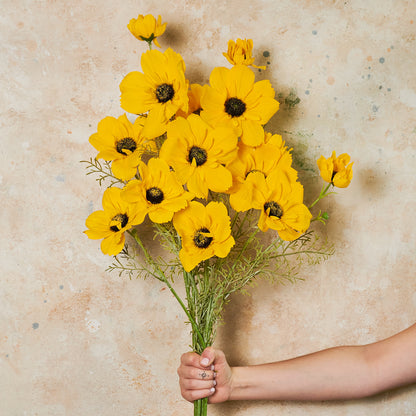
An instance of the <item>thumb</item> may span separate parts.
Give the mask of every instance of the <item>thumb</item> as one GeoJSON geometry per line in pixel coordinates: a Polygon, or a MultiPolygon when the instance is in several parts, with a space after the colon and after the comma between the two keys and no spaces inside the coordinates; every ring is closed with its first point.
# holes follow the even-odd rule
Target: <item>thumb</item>
{"type": "Polygon", "coordinates": [[[201,355],[200,364],[202,367],[208,367],[215,363],[216,364],[221,364],[222,361],[226,362],[225,361],[225,357],[222,351],[214,349],[213,347],[207,347],[202,353],[201,355]]]}

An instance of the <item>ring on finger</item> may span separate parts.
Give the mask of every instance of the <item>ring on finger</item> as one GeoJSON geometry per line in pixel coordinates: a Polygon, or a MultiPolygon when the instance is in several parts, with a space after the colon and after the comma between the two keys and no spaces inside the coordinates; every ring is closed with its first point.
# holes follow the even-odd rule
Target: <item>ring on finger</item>
{"type": "Polygon", "coordinates": [[[215,371],[202,370],[198,372],[198,375],[200,379],[205,380],[214,379],[216,376],[217,375],[215,371]]]}
{"type": "Polygon", "coordinates": [[[209,377],[209,375],[204,369],[203,371],[199,373],[199,377],[200,376],[202,380],[206,380],[204,379],[209,377]]]}

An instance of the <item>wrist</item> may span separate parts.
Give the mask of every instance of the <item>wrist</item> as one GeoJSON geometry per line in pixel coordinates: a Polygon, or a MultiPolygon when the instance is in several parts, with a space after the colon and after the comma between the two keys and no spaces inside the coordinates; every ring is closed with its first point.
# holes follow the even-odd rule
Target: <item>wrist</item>
{"type": "Polygon", "coordinates": [[[230,389],[229,400],[246,400],[250,399],[250,391],[252,390],[253,386],[251,378],[249,375],[249,367],[232,367],[231,372],[230,389]]]}

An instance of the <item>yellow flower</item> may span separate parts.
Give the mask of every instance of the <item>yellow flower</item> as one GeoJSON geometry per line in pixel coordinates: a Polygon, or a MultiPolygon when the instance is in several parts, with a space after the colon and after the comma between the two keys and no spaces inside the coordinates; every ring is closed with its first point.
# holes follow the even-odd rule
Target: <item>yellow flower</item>
{"type": "Polygon", "coordinates": [[[186,183],[189,191],[199,198],[207,198],[209,189],[215,192],[225,192],[232,184],[232,175],[225,165],[234,159],[237,153],[237,137],[234,130],[223,126],[212,128],[205,123],[198,115],[192,114],[186,119],[180,117],[168,125],[167,137],[160,151],[160,156],[173,168],[182,184],[186,183]]]}
{"type": "Polygon", "coordinates": [[[194,113],[199,115],[202,108],[201,105],[201,98],[207,85],[202,86],[198,84],[191,84],[188,93],[189,105],[187,113],[186,113],[181,110],[178,111],[176,115],[178,117],[182,117],[186,118],[190,114],[194,113]]]}
{"type": "Polygon", "coordinates": [[[274,98],[275,93],[269,81],[265,79],[256,83],[254,73],[247,67],[243,65],[237,65],[229,69],[222,67],[214,68],[210,76],[210,84],[205,91],[201,100],[202,108],[201,117],[209,124],[213,126],[225,124],[235,127],[244,145],[257,146],[263,142],[264,136],[262,125],[266,124],[279,108],[279,103],[274,98]]]}
{"type": "Polygon", "coordinates": [[[103,195],[102,204],[104,210],[92,212],[86,220],[86,225],[89,229],[83,232],[91,239],[103,239],[101,245],[101,249],[104,254],[112,255],[116,255],[123,249],[125,242],[124,232],[142,221],[140,214],[135,206],[126,202],[121,199],[121,189],[112,187],[107,189],[103,195]]]}
{"type": "Polygon", "coordinates": [[[158,17],[157,22],[153,15],[149,14],[145,16],[139,15],[137,19],[132,18],[127,26],[130,31],[137,39],[148,42],[150,46],[152,40],[159,48],[160,46],[156,38],[164,33],[166,28],[166,23],[162,23],[160,14],[158,17]]]}
{"type": "Polygon", "coordinates": [[[121,107],[125,110],[134,114],[142,114],[148,112],[147,117],[142,133],[146,138],[154,138],[159,136],[166,132],[167,125],[172,116],[180,109],[186,113],[188,110],[188,82],[185,78],[185,64],[181,56],[169,48],[163,53],[159,51],[155,50],[148,51],[142,55],[141,64],[144,73],[136,71],[129,73],[122,81],[120,85],[121,97],[121,107]]]}
{"type": "Polygon", "coordinates": [[[261,210],[258,226],[264,233],[270,228],[276,230],[282,240],[291,241],[297,238],[308,229],[312,215],[309,210],[303,203],[303,186],[298,182],[292,182],[284,170],[276,169],[266,178],[259,172],[253,173],[253,179],[257,184],[253,200],[253,208],[261,210]]]}
{"type": "Polygon", "coordinates": [[[182,264],[185,270],[189,272],[201,262],[215,256],[223,258],[227,256],[230,250],[235,243],[234,239],[231,235],[230,219],[227,212],[225,205],[219,202],[211,202],[206,206],[196,201],[191,201],[186,209],[175,213],[173,220],[173,224],[178,233],[181,237],[182,245],[179,255],[182,264]]]}
{"type": "Polygon", "coordinates": [[[229,40],[228,45],[228,52],[223,54],[231,65],[238,65],[240,64],[248,66],[252,66],[256,68],[263,69],[267,68],[264,66],[257,66],[253,64],[255,59],[252,55],[253,45],[253,41],[250,39],[237,39],[237,41],[229,40]]]}
{"type": "Polygon", "coordinates": [[[345,153],[337,157],[335,151],[333,151],[332,156],[326,159],[323,155],[317,160],[317,164],[320,170],[321,177],[327,182],[337,187],[343,188],[347,187],[350,183],[352,179],[353,175],[352,167],[353,163],[350,163],[350,156],[345,153]]]}
{"type": "Polygon", "coordinates": [[[143,121],[143,117],[138,117],[133,125],[128,119],[126,115],[124,114],[117,119],[113,117],[107,117],[100,121],[98,125],[97,132],[90,136],[89,141],[99,152],[96,158],[100,158],[112,162],[111,168],[114,176],[122,180],[130,180],[135,174],[142,155],[145,151],[156,151],[156,147],[153,140],[144,139],[142,135],[143,121]]]}
{"type": "Polygon", "coordinates": [[[171,171],[168,165],[164,160],[157,158],[151,158],[147,165],[142,162],[139,166],[139,171],[141,180],[134,180],[129,182],[126,186],[122,194],[122,199],[134,205],[140,214],[140,218],[144,219],[145,215],[148,214],[150,219],[156,223],[163,223],[171,220],[174,213],[184,208],[188,205],[188,201],[192,199],[193,195],[185,190],[176,178],[175,172],[171,171]]]}
{"type": "Polygon", "coordinates": [[[291,167],[292,157],[290,152],[286,146],[280,135],[265,132],[265,143],[255,148],[240,144],[237,158],[227,166],[233,176],[233,186],[226,192],[231,194],[230,199],[231,206],[237,211],[245,211],[253,207],[253,195],[257,185],[254,179],[253,173],[260,172],[266,178],[272,172],[278,168],[285,171],[291,182],[297,181],[297,171],[291,167]]]}

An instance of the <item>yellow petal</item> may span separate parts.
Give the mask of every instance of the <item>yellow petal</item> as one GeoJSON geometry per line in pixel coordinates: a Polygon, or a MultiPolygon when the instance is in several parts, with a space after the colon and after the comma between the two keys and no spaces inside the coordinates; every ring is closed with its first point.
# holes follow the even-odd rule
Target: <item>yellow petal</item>
{"type": "Polygon", "coordinates": [[[205,169],[205,178],[208,188],[215,192],[225,192],[231,187],[232,183],[232,176],[229,170],[219,164],[216,168],[212,169],[205,169]]]}
{"type": "Polygon", "coordinates": [[[184,249],[180,249],[179,257],[183,266],[185,270],[185,271],[189,272],[193,269],[202,261],[210,257],[210,256],[206,257],[206,252],[204,252],[204,250],[199,249],[199,251],[193,250],[190,252],[184,249]]]}
{"type": "Polygon", "coordinates": [[[206,199],[208,195],[208,187],[206,181],[205,182],[202,176],[203,176],[203,172],[202,170],[197,168],[193,174],[193,175],[188,178],[187,184],[189,191],[193,193],[198,198],[204,198],[206,199]]]}
{"type": "Polygon", "coordinates": [[[106,212],[118,214],[124,210],[124,205],[121,200],[121,189],[113,187],[109,188],[104,192],[103,197],[102,203],[103,207],[106,212]]]}
{"type": "Polygon", "coordinates": [[[160,208],[153,211],[149,211],[149,216],[150,220],[156,223],[164,223],[168,222],[172,219],[173,215],[173,211],[169,211],[160,208]]]}
{"type": "Polygon", "coordinates": [[[298,238],[299,238],[302,233],[299,232],[290,228],[286,228],[282,230],[278,230],[279,237],[283,240],[286,241],[292,241],[298,238]]]}
{"type": "Polygon", "coordinates": [[[221,242],[221,244],[215,244],[214,249],[214,251],[215,255],[221,258],[225,258],[229,253],[231,249],[235,244],[235,239],[231,236],[228,237],[228,238],[221,242]]]}
{"type": "Polygon", "coordinates": [[[121,96],[120,101],[121,106],[124,110],[134,114],[141,114],[147,112],[151,107],[157,103],[156,98],[153,93],[152,87],[148,82],[145,75],[136,71],[135,72],[131,72],[125,76],[120,85],[121,96]]]}
{"type": "Polygon", "coordinates": [[[221,92],[227,90],[227,85],[228,75],[230,70],[224,67],[217,67],[212,70],[212,71],[210,75],[210,86],[216,90],[221,92]]]}
{"type": "Polygon", "coordinates": [[[249,146],[258,146],[264,142],[264,132],[263,128],[260,123],[250,120],[242,120],[241,122],[242,134],[241,139],[243,143],[249,146]]]}
{"type": "Polygon", "coordinates": [[[125,238],[124,233],[113,233],[112,235],[104,239],[103,240],[101,244],[101,249],[104,254],[111,255],[116,255],[120,253],[124,246],[125,242],[125,238]]]}
{"type": "Polygon", "coordinates": [[[230,70],[229,77],[230,81],[228,85],[228,89],[230,97],[237,97],[244,101],[252,89],[254,85],[255,76],[252,70],[244,65],[236,65],[230,70]]]}
{"type": "Polygon", "coordinates": [[[308,209],[304,204],[299,204],[286,211],[282,217],[282,221],[289,227],[301,232],[304,232],[308,229],[312,215],[308,209]]]}
{"type": "Polygon", "coordinates": [[[348,187],[352,179],[353,174],[352,173],[352,166],[351,164],[348,168],[343,170],[343,171],[336,173],[333,179],[333,183],[335,187],[343,188],[348,187]]]}
{"type": "Polygon", "coordinates": [[[170,121],[165,118],[164,106],[161,104],[157,104],[150,110],[145,124],[142,131],[142,135],[147,138],[155,138],[161,135],[166,132],[167,128],[167,122],[170,121]]]}
{"type": "Polygon", "coordinates": [[[115,176],[120,179],[126,181],[134,177],[137,171],[137,168],[133,166],[134,167],[130,166],[129,161],[127,158],[123,158],[125,159],[120,159],[112,161],[111,169],[114,175],[115,176]]]}

